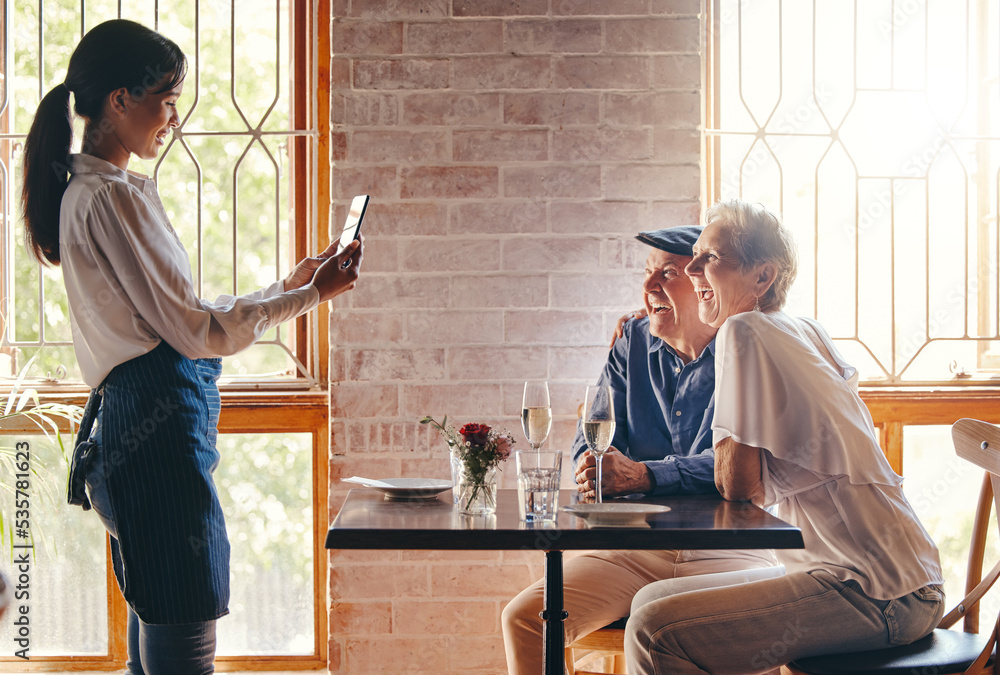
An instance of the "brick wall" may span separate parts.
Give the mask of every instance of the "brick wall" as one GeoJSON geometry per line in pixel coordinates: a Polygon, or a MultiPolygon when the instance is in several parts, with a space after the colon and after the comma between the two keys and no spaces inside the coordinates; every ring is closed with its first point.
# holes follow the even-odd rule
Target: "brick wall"
{"type": "MultiPolygon", "coordinates": [[[[371,193],[363,274],[354,293],[337,301],[331,320],[331,511],[335,513],[347,491],[338,479],[349,475],[447,477],[445,445],[416,422],[425,414],[505,425],[524,444],[518,419],[524,380],[548,379],[556,418],[547,446],[568,450],[585,385],[597,377],[616,318],[640,302],[639,281],[647,249],[631,239],[638,230],[698,222],[700,203],[700,29],[698,0],[334,0],[332,27],[332,194],[338,198],[334,222],[340,222],[352,194],[371,193]]],[[[330,670],[348,673],[505,673],[498,615],[507,599],[541,574],[541,552],[469,552],[331,552],[330,670]]],[[[512,487],[512,466],[503,480],[512,487]]]]}

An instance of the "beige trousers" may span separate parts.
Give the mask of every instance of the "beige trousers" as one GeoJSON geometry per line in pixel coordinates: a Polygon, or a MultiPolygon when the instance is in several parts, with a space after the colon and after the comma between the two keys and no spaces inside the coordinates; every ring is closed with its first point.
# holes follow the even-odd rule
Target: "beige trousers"
{"type": "MultiPolygon", "coordinates": [[[[633,596],[647,584],[666,579],[729,571],[772,567],[777,563],[771,551],[702,550],[698,551],[585,551],[567,558],[564,563],[564,607],[568,615],[564,625],[566,646],[580,637],[628,615],[633,596]]],[[[542,621],[539,615],[543,607],[543,580],[539,580],[516,596],[502,611],[502,626],[508,671],[512,675],[538,675],[542,669],[542,621]]]]}

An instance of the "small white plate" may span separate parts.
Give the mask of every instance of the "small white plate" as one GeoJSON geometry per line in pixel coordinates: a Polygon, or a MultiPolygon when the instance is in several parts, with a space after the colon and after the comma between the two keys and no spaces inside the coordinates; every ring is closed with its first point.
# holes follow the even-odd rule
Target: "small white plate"
{"type": "Polygon", "coordinates": [[[422,500],[433,499],[438,494],[452,488],[452,484],[449,480],[426,478],[380,478],[379,481],[387,484],[391,487],[374,486],[370,487],[383,493],[388,500],[422,500]]]}
{"type": "Polygon", "coordinates": [[[635,503],[622,503],[617,502],[597,504],[575,504],[564,506],[563,510],[584,519],[588,527],[593,528],[616,527],[632,527],[636,528],[651,527],[647,521],[648,516],[669,511],[670,507],[658,505],[635,503]]]}

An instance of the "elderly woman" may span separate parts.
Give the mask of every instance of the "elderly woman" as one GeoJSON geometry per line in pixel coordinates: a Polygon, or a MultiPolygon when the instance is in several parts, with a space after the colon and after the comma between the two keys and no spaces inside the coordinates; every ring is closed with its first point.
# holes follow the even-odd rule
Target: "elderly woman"
{"type": "Polygon", "coordinates": [[[813,320],[792,318],[781,311],[797,269],[794,246],[778,218],[762,207],[735,200],[714,205],[706,214],[707,225],[694,248],[694,258],[686,269],[698,296],[700,319],[717,328],[715,410],[713,426],[716,484],[724,498],[773,508],[777,515],[801,529],[806,548],[775,552],[788,571],[785,577],[738,585],[725,574],[701,576],[695,585],[664,580],[646,587],[635,597],[625,643],[630,673],[760,673],[808,655],[883,648],[909,643],[930,633],[943,615],[942,578],[937,550],[901,491],[901,482],[880,451],[870,415],[856,392],[857,372],[842,359],[825,330],[813,320]]]}

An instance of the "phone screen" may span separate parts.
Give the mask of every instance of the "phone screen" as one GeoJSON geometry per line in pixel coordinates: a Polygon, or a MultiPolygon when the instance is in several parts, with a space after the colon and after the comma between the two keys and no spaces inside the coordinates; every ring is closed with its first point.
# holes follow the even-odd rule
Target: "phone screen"
{"type": "Polygon", "coordinates": [[[357,238],[365,213],[369,199],[369,195],[357,195],[352,201],[339,241],[337,252],[338,255],[349,244],[357,238]]]}

